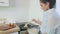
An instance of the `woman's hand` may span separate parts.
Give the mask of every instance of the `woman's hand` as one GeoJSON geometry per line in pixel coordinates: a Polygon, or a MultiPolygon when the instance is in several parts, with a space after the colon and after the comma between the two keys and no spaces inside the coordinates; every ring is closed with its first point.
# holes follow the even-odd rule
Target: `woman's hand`
{"type": "Polygon", "coordinates": [[[41,25],[41,21],[40,20],[32,19],[32,22],[33,20],[36,24],[37,23],[41,25]]]}
{"type": "Polygon", "coordinates": [[[31,20],[37,23],[37,20],[35,19],[33,19],[31,20]]]}
{"type": "Polygon", "coordinates": [[[44,33],[42,34],[46,34],[48,33],[44,33]]]}

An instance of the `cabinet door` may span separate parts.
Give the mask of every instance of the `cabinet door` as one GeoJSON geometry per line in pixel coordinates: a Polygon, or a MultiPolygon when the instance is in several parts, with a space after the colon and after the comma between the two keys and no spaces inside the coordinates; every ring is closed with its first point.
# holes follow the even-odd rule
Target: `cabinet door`
{"type": "Polygon", "coordinates": [[[0,6],[9,6],[9,0],[0,0],[0,6]]]}

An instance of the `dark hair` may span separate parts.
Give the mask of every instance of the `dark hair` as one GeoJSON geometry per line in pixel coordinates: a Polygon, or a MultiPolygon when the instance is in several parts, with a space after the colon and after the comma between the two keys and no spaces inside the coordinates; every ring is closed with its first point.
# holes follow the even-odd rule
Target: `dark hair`
{"type": "Polygon", "coordinates": [[[39,0],[44,3],[49,2],[50,6],[50,10],[52,7],[53,9],[56,3],[56,0],[39,0]]]}

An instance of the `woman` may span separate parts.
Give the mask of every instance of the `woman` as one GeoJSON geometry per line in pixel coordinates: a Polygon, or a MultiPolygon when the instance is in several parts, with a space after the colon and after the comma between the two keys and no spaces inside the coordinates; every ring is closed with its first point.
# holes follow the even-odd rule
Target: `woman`
{"type": "Polygon", "coordinates": [[[55,6],[56,0],[40,0],[40,4],[41,8],[43,11],[43,13],[42,20],[38,20],[34,19],[31,20],[39,24],[40,25],[40,29],[42,34],[54,34],[55,30],[55,26],[58,24],[59,18],[59,17],[56,11],[55,10],[55,6]]]}

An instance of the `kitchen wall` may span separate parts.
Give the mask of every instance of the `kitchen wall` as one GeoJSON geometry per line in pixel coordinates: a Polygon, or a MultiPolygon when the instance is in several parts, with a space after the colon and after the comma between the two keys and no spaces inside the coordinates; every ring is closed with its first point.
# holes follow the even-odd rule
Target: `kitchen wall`
{"type": "Polygon", "coordinates": [[[10,2],[9,1],[10,5],[9,7],[0,7],[0,17],[13,19],[14,20],[18,22],[23,22],[27,21],[29,17],[29,12],[28,14],[29,8],[30,0],[9,0],[10,2]]]}
{"type": "Polygon", "coordinates": [[[56,0],[56,10],[60,16],[60,3],[59,5],[60,1],[60,0],[56,0]]]}
{"type": "Polygon", "coordinates": [[[36,18],[34,19],[40,19],[40,18],[42,14],[42,10],[41,9],[39,0],[31,0],[29,11],[29,20],[36,18]]]}

